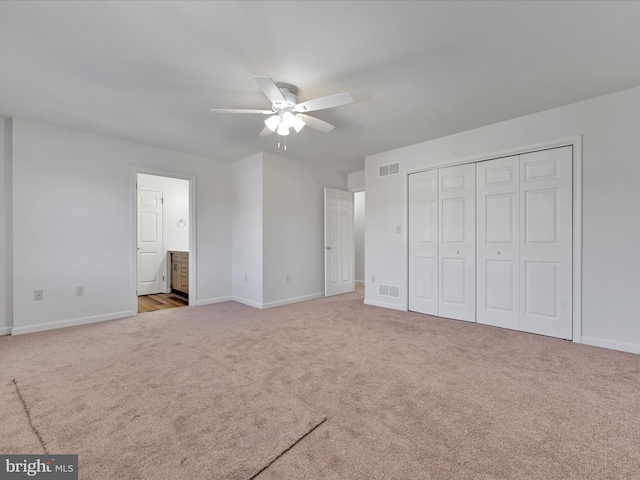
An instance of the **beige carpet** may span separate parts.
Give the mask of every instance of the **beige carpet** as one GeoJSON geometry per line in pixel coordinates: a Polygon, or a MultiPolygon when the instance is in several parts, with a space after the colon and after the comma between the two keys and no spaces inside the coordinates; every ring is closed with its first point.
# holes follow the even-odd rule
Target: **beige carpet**
{"type": "Polygon", "coordinates": [[[51,453],[80,453],[81,478],[158,478],[205,478],[264,479],[563,479],[640,478],[640,356],[616,352],[518,332],[365,306],[360,292],[261,311],[233,303],[146,313],[129,319],[0,339],[0,379],[3,407],[0,411],[0,453],[39,453],[36,430],[51,453]],[[14,377],[31,416],[32,429],[13,382],[14,377]]]}

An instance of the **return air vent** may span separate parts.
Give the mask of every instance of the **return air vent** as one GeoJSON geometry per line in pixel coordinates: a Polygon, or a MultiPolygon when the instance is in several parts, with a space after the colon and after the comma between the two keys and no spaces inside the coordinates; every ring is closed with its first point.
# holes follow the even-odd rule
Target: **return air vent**
{"type": "Polygon", "coordinates": [[[400,298],[400,287],[398,286],[386,285],[379,285],[379,295],[382,296],[397,298],[400,298]]]}
{"type": "Polygon", "coordinates": [[[400,173],[400,164],[398,163],[392,163],[394,164],[389,164],[380,166],[379,169],[379,177],[381,177],[398,174],[400,173]]]}

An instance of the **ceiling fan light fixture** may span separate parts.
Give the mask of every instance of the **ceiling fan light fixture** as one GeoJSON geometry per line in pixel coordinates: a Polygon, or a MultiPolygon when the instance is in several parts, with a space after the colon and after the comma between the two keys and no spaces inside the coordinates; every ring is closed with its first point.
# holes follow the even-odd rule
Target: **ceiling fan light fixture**
{"type": "Polygon", "coordinates": [[[292,126],[296,132],[297,134],[305,125],[305,124],[304,120],[297,115],[294,118],[292,126]]]}
{"type": "Polygon", "coordinates": [[[265,125],[274,133],[280,124],[280,117],[277,115],[272,115],[265,120],[265,125]]]}
{"type": "Polygon", "coordinates": [[[281,122],[277,129],[277,131],[278,135],[282,136],[286,136],[289,135],[289,127],[288,127],[283,123],[281,122]]]}
{"type": "Polygon", "coordinates": [[[296,117],[295,116],[290,110],[284,110],[281,114],[281,123],[288,129],[293,127],[295,122],[296,117]]]}

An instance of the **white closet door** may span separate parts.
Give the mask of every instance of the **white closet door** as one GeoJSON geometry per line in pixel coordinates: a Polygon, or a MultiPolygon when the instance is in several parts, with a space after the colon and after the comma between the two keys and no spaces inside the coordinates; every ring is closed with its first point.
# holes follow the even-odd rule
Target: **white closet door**
{"type": "Polygon", "coordinates": [[[476,167],[477,187],[477,322],[490,325],[519,330],[519,298],[520,294],[519,283],[520,278],[519,269],[520,232],[519,219],[520,215],[519,202],[520,179],[519,170],[519,155],[478,163],[476,167]]]}
{"type": "Polygon", "coordinates": [[[438,170],[430,170],[409,175],[409,310],[438,316],[438,170]]]}
{"type": "Polygon", "coordinates": [[[476,237],[475,224],[475,163],[438,169],[439,183],[439,316],[475,322],[476,291],[475,280],[475,241],[476,237]]]}
{"type": "Polygon", "coordinates": [[[521,237],[520,266],[521,277],[520,288],[521,310],[520,329],[524,331],[567,339],[572,339],[572,146],[521,155],[520,176],[520,233],[521,237]]]}

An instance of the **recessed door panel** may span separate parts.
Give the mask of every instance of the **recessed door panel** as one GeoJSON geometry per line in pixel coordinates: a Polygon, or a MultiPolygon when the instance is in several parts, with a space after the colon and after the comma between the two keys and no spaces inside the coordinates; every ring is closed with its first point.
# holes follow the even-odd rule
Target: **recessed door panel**
{"type": "Polygon", "coordinates": [[[441,235],[442,243],[463,243],[465,240],[465,227],[467,219],[465,218],[466,208],[466,198],[454,198],[450,199],[443,199],[441,204],[442,208],[442,223],[441,221],[442,230],[441,235]]]}
{"type": "Polygon", "coordinates": [[[139,256],[139,282],[142,284],[158,283],[159,272],[157,267],[158,263],[158,252],[142,252],[139,256]]]}
{"type": "Polygon", "coordinates": [[[437,233],[436,210],[437,208],[436,201],[427,201],[423,202],[417,202],[415,205],[415,214],[413,217],[413,222],[415,234],[416,235],[415,242],[422,243],[430,243],[437,242],[437,233]]]}
{"type": "Polygon", "coordinates": [[[542,243],[553,244],[557,243],[559,206],[558,201],[558,191],[555,187],[554,189],[532,189],[524,192],[524,212],[525,243],[529,244],[536,243],[542,243]]]}
{"type": "Polygon", "coordinates": [[[518,231],[517,227],[514,223],[517,219],[514,204],[516,200],[516,192],[496,195],[488,195],[486,198],[486,213],[484,217],[486,234],[485,243],[488,245],[512,245],[514,241],[514,233],[518,231]]]}
{"type": "Polygon", "coordinates": [[[141,244],[155,243],[159,241],[158,234],[158,230],[157,226],[159,221],[157,212],[140,212],[140,221],[139,240],[141,244]]]}
{"type": "Polygon", "coordinates": [[[413,279],[415,286],[415,296],[419,299],[437,303],[437,271],[437,258],[433,257],[416,257],[414,260],[414,274],[413,279]]]}
{"type": "Polygon", "coordinates": [[[531,316],[540,316],[552,319],[558,319],[558,276],[559,264],[550,262],[542,262],[528,261],[524,263],[525,277],[525,281],[524,314],[531,316]]]}
{"type": "Polygon", "coordinates": [[[455,305],[464,307],[467,301],[466,294],[466,260],[462,259],[443,258],[441,263],[442,267],[441,271],[442,279],[442,303],[455,305]]]}
{"type": "Polygon", "coordinates": [[[517,315],[518,313],[514,306],[517,304],[515,296],[520,293],[514,289],[515,280],[514,271],[516,266],[514,261],[492,260],[487,259],[485,266],[485,278],[483,279],[486,285],[486,297],[485,304],[487,310],[495,311],[517,315]]]}

